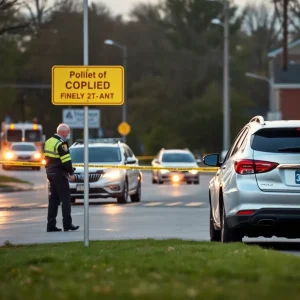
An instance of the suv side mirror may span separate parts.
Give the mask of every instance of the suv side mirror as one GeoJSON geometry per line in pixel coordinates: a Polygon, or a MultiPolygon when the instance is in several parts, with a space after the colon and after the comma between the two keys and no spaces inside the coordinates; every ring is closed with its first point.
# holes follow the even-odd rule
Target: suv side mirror
{"type": "Polygon", "coordinates": [[[136,159],[132,157],[128,157],[125,163],[126,164],[134,164],[138,161],[136,159]]]}
{"type": "Polygon", "coordinates": [[[212,154],[204,156],[203,160],[205,165],[216,167],[219,167],[221,165],[219,159],[220,161],[220,155],[218,154],[212,154]]]}

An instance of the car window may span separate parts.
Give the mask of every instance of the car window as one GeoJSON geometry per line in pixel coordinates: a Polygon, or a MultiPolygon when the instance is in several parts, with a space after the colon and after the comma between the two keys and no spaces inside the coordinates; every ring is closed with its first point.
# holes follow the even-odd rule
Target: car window
{"type": "Polygon", "coordinates": [[[42,135],[41,131],[37,130],[25,130],[25,141],[30,142],[36,142],[41,141],[41,135],[42,135]]]}
{"type": "Polygon", "coordinates": [[[246,128],[243,128],[236,137],[231,147],[227,153],[226,158],[225,156],[224,162],[228,160],[228,157],[229,159],[232,155],[232,154],[234,151],[237,144],[244,132],[245,132],[246,128]]]}
{"type": "Polygon", "coordinates": [[[188,153],[164,153],[162,156],[162,162],[183,162],[190,163],[195,162],[194,156],[188,153]]]}
{"type": "Polygon", "coordinates": [[[18,142],[22,141],[22,131],[20,130],[7,130],[6,137],[7,141],[12,142],[18,142]]]}
{"type": "Polygon", "coordinates": [[[12,145],[11,150],[16,151],[35,151],[36,149],[37,148],[33,145],[12,145]]]}
{"type": "Polygon", "coordinates": [[[238,152],[241,148],[248,134],[249,130],[247,127],[244,132],[242,134],[240,138],[237,142],[235,147],[231,155],[233,155],[238,152]]]}
{"type": "Polygon", "coordinates": [[[124,147],[127,157],[133,157],[134,156],[132,151],[128,146],[124,146],[124,147]]]}
{"type": "MultiPolygon", "coordinates": [[[[89,159],[89,163],[104,162],[120,162],[121,160],[121,156],[120,149],[116,147],[89,147],[89,154],[88,152],[89,159]]],[[[70,148],[70,152],[73,164],[74,163],[83,163],[84,161],[84,148],[70,148]]]]}
{"type": "Polygon", "coordinates": [[[262,129],[256,132],[253,136],[251,144],[251,148],[257,151],[277,153],[290,153],[299,152],[300,146],[300,133],[299,128],[268,128],[262,129]]]}

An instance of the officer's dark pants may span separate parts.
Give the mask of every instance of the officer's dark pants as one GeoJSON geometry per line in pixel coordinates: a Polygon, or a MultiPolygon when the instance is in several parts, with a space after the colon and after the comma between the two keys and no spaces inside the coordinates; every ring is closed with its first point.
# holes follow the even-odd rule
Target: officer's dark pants
{"type": "Polygon", "coordinates": [[[60,203],[62,204],[63,228],[68,228],[72,225],[71,210],[71,199],[70,194],[69,183],[67,177],[61,171],[56,173],[47,173],[47,177],[49,181],[50,185],[50,194],[48,208],[48,216],[47,221],[48,219],[47,229],[53,229],[56,225],[56,219],[58,211],[58,207],[60,203]]]}

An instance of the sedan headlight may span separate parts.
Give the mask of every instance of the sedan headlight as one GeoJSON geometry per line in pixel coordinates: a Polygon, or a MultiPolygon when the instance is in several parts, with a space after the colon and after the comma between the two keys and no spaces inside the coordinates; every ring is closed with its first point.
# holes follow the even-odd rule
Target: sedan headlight
{"type": "Polygon", "coordinates": [[[102,178],[115,179],[117,179],[121,177],[121,171],[119,170],[112,170],[114,171],[109,171],[105,173],[104,173],[102,178]]]}
{"type": "Polygon", "coordinates": [[[196,170],[190,170],[189,172],[194,175],[195,175],[199,172],[196,170]]]}
{"type": "Polygon", "coordinates": [[[170,170],[163,169],[159,171],[163,174],[165,174],[169,172],[169,171],[170,170]]]}
{"type": "Polygon", "coordinates": [[[41,154],[37,152],[38,153],[35,153],[33,157],[35,158],[33,159],[40,159],[41,158],[41,154]]]}
{"type": "Polygon", "coordinates": [[[9,160],[13,158],[14,156],[15,155],[11,152],[6,152],[4,155],[5,159],[9,160]]]}

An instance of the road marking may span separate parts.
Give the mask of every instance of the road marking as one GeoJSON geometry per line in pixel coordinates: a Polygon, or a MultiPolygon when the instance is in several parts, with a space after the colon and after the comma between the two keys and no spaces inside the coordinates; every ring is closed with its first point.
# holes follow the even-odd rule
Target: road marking
{"type": "Polygon", "coordinates": [[[136,206],[142,204],[139,202],[135,202],[137,203],[129,203],[125,206],[131,206],[129,207],[133,206],[136,206]]]}
{"type": "Polygon", "coordinates": [[[29,203],[25,204],[18,204],[15,206],[20,207],[25,207],[30,206],[39,205],[39,203],[29,203]]]}
{"type": "Polygon", "coordinates": [[[29,221],[37,220],[42,219],[45,217],[43,216],[39,216],[35,217],[31,217],[29,218],[19,219],[15,220],[12,222],[11,223],[29,221]]]}
{"type": "Polygon", "coordinates": [[[203,202],[192,202],[185,205],[186,206],[192,207],[199,206],[200,206],[204,204],[203,202]]]}
{"type": "Polygon", "coordinates": [[[184,202],[174,202],[166,204],[166,206],[174,206],[182,204],[184,202]]]}
{"type": "Polygon", "coordinates": [[[121,230],[117,229],[112,229],[108,228],[104,229],[92,228],[94,229],[90,229],[90,231],[105,231],[114,232],[112,231],[116,232],[119,232],[121,230]]]}
{"type": "Polygon", "coordinates": [[[143,206],[157,206],[163,204],[163,202],[150,202],[152,203],[148,203],[143,206]]]}

